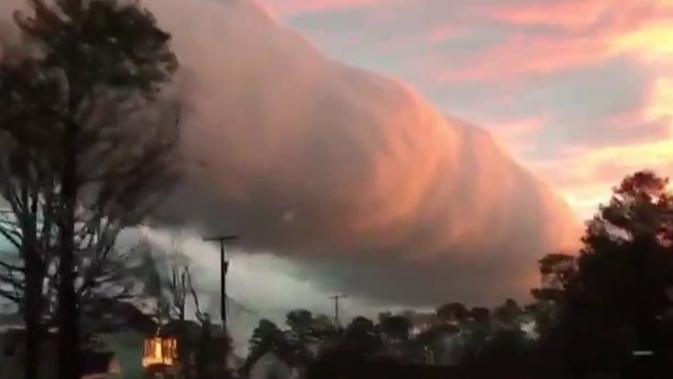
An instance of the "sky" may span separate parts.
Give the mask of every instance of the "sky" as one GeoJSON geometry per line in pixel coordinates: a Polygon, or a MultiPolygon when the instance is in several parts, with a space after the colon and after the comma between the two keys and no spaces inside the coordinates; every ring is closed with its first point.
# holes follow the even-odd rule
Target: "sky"
{"type": "Polygon", "coordinates": [[[663,175],[673,174],[673,0],[470,0],[259,0],[282,22],[297,30],[331,58],[398,78],[418,91],[440,110],[489,130],[525,166],[553,184],[580,217],[586,218],[593,214],[599,202],[606,201],[610,190],[622,177],[639,169],[653,169],[663,175]]]}
{"type": "Polygon", "coordinates": [[[673,173],[673,143],[670,105],[673,89],[673,1],[616,1],[612,0],[543,1],[355,0],[145,0],[160,24],[173,34],[173,44],[182,64],[176,83],[185,108],[182,150],[187,181],[165,204],[150,236],[159,249],[177,243],[193,258],[202,290],[217,298],[218,261],[217,248],[200,240],[203,235],[238,233],[242,238],[233,250],[229,286],[233,296],[257,315],[242,315],[235,333],[241,342],[260,316],[282,321],[284,311],[296,306],[330,314],[332,294],[348,293],[343,309],[350,315],[398,307],[430,308],[443,302],[464,301],[469,305],[493,305],[509,296],[524,300],[529,289],[538,283],[536,260],[546,253],[557,252],[576,236],[577,219],[587,218],[624,175],[646,167],[667,175],[673,173]]]}

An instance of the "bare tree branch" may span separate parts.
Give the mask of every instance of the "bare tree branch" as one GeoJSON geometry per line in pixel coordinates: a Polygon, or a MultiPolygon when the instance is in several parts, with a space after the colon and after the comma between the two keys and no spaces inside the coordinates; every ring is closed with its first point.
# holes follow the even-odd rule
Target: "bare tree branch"
{"type": "Polygon", "coordinates": [[[0,267],[5,268],[6,270],[21,271],[21,273],[24,269],[23,267],[9,264],[1,260],[0,261],[0,267]]]}

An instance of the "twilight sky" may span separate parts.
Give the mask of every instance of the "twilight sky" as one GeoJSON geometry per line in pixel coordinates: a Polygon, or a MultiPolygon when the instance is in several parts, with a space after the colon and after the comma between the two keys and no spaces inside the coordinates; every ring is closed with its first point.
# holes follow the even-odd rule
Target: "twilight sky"
{"type": "Polygon", "coordinates": [[[411,86],[441,110],[488,129],[526,166],[550,182],[582,217],[590,216],[599,201],[605,200],[610,188],[626,174],[641,168],[655,169],[667,176],[673,172],[673,4],[672,0],[470,0],[260,0],[279,20],[297,30],[331,58],[395,77],[411,86]]]}
{"type": "MultiPolygon", "coordinates": [[[[160,22],[171,32],[182,63],[181,79],[186,102],[184,149],[191,185],[169,207],[177,225],[191,229],[182,236],[157,232],[152,240],[167,247],[176,237],[195,261],[202,287],[217,299],[217,249],[199,238],[205,233],[238,232],[244,237],[233,259],[230,287],[233,296],[265,317],[281,317],[290,306],[325,312],[332,310],[328,295],[341,292],[351,295],[344,307],[347,313],[366,313],[381,306],[429,306],[452,300],[491,305],[509,296],[523,297],[538,280],[536,259],[565,245],[574,223],[564,206],[535,173],[551,184],[581,216],[586,218],[624,174],[647,167],[668,175],[673,173],[673,129],[669,105],[673,97],[673,1],[620,0],[617,10],[614,0],[509,0],[389,0],[259,0],[274,20],[249,0],[145,0],[160,22]],[[494,138],[455,119],[487,129],[494,138]],[[523,168],[510,162],[507,151],[511,152],[523,168]]],[[[244,340],[255,319],[243,314],[236,331],[238,340],[244,340]]]]}

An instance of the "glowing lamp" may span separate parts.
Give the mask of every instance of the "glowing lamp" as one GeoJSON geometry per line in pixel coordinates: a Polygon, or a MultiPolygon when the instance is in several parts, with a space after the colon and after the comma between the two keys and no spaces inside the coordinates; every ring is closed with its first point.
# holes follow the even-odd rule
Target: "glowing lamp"
{"type": "Polygon", "coordinates": [[[145,338],[144,345],[142,363],[143,368],[147,368],[158,365],[166,367],[173,367],[177,361],[178,354],[177,353],[177,340],[173,337],[168,337],[154,336],[145,338]]]}

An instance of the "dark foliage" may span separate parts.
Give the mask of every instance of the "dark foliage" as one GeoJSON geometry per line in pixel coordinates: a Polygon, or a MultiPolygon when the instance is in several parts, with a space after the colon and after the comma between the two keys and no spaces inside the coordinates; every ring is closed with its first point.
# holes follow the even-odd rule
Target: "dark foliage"
{"type": "MultiPolygon", "coordinates": [[[[588,224],[577,266],[577,272],[572,274],[571,280],[561,288],[561,299],[562,308],[558,324],[549,334],[547,348],[554,352],[546,356],[564,357],[555,367],[563,367],[568,374],[581,375],[592,373],[626,373],[634,370],[633,366],[646,365],[658,373],[670,371],[672,318],[673,258],[673,196],[665,189],[668,181],[650,172],[639,172],[626,178],[615,190],[611,199],[588,224]],[[651,358],[639,358],[633,355],[638,351],[648,351],[653,354],[651,358]]],[[[645,375],[646,369],[641,366],[639,375],[645,375]]]]}

